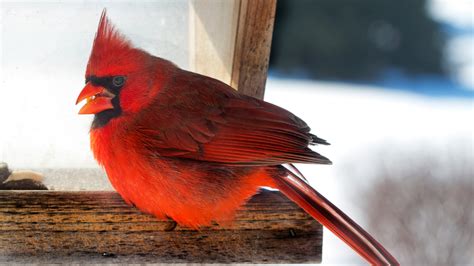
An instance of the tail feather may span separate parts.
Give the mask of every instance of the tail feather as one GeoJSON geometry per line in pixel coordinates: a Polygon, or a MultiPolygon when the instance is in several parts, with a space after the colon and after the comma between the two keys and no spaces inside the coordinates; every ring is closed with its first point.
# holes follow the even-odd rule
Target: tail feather
{"type": "Polygon", "coordinates": [[[396,259],[379,243],[363,229],[350,218],[328,200],[310,186],[296,175],[286,168],[287,175],[278,174],[273,177],[278,189],[290,199],[296,203],[314,218],[326,227],[352,248],[372,265],[399,265],[396,259]]]}

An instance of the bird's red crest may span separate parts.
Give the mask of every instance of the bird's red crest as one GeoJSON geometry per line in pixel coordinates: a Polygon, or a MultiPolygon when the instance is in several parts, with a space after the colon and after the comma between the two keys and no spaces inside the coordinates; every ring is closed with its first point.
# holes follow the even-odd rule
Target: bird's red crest
{"type": "Polygon", "coordinates": [[[140,56],[141,51],[133,47],[132,43],[122,34],[118,31],[108,18],[105,9],[102,13],[89,60],[86,71],[86,77],[91,75],[100,76],[111,76],[121,74],[124,72],[134,71],[135,67],[135,63],[140,56]]]}

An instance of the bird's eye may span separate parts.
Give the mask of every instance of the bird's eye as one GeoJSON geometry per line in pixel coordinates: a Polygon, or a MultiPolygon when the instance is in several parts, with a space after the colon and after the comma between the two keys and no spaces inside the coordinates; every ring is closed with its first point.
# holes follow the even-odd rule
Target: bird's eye
{"type": "Polygon", "coordinates": [[[115,87],[119,87],[123,85],[125,83],[125,79],[127,79],[123,76],[117,76],[113,77],[113,78],[112,82],[115,87]]]}

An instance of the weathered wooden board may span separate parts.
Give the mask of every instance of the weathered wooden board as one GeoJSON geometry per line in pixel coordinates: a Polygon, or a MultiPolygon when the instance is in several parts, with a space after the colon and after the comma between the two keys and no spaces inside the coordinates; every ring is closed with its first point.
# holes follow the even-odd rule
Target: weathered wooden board
{"type": "Polygon", "coordinates": [[[263,99],[267,75],[272,39],[274,20],[276,9],[276,0],[240,0],[240,9],[235,48],[231,80],[231,86],[245,94],[256,98],[263,99]]]}
{"type": "Polygon", "coordinates": [[[278,192],[264,191],[254,197],[238,212],[235,222],[229,224],[215,225],[198,231],[178,226],[172,230],[172,222],[157,219],[126,205],[116,192],[0,191],[0,263],[53,263],[57,262],[78,263],[181,263],[187,262],[198,263],[230,263],[234,262],[275,263],[316,263],[321,261],[322,239],[322,226],[278,192]]]}

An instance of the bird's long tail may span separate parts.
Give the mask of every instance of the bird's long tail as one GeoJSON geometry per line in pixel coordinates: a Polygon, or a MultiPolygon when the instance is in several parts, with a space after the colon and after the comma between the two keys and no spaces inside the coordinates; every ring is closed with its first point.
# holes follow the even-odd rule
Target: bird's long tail
{"type": "Polygon", "coordinates": [[[289,170],[285,169],[287,174],[282,174],[283,172],[279,170],[279,174],[273,175],[274,181],[280,191],[306,211],[309,214],[335,234],[372,265],[399,265],[398,261],[379,243],[370,235],[350,218],[338,208],[314,189],[302,179],[289,170]]]}

